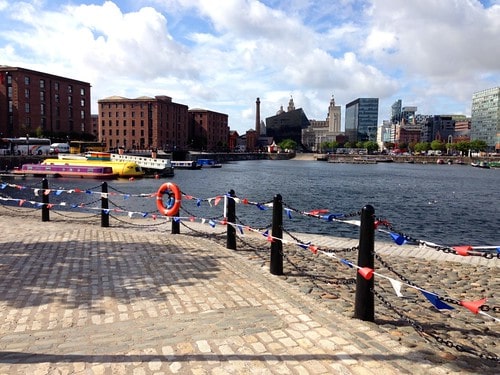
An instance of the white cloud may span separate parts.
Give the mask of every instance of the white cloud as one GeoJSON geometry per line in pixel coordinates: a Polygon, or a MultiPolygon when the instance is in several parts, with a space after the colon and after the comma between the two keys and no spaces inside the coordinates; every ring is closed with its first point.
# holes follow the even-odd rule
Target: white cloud
{"type": "Polygon", "coordinates": [[[281,105],[287,106],[290,94],[310,118],[324,119],[332,93],[340,106],[360,97],[380,97],[380,118],[387,118],[390,105],[400,97],[406,105],[417,105],[422,112],[427,109],[433,113],[467,111],[473,92],[498,85],[500,49],[494,44],[500,32],[500,5],[485,7],[477,1],[431,0],[339,0],[328,2],[301,0],[144,0],[127,3],[128,9],[120,2],[107,1],[98,5],[60,5],[42,1],[16,2],[16,11],[4,0],[0,0],[0,15],[5,22],[0,27],[0,63],[40,70],[91,82],[94,101],[112,95],[136,96],[145,95],[169,95],[176,102],[230,114],[230,126],[241,132],[254,126],[255,97],[261,97],[262,118],[274,115],[281,105]],[[446,106],[442,110],[430,103],[446,106]]]}

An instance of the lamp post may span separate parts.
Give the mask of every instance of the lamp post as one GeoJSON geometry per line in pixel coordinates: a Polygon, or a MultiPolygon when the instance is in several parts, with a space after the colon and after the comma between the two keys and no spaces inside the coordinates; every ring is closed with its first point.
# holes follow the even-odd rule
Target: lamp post
{"type": "Polygon", "coordinates": [[[27,132],[26,137],[27,151],[27,155],[31,154],[30,153],[29,142],[29,135],[27,132]]]}

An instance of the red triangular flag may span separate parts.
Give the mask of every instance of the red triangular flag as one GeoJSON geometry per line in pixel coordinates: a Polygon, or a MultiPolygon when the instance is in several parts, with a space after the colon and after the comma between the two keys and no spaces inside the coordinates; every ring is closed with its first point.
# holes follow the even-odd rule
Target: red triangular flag
{"type": "Polygon", "coordinates": [[[459,255],[463,256],[467,256],[469,255],[468,252],[473,249],[472,248],[471,246],[456,246],[452,248],[456,251],[456,253],[459,255]]]}
{"type": "Polygon", "coordinates": [[[313,254],[317,254],[318,252],[318,248],[316,246],[312,245],[311,244],[308,248],[313,254]]]}
{"type": "Polygon", "coordinates": [[[465,307],[471,311],[472,313],[477,314],[478,312],[480,307],[486,303],[487,299],[485,298],[483,298],[483,299],[475,301],[460,301],[460,305],[461,305],[465,307]]]}
{"type": "Polygon", "coordinates": [[[363,267],[359,269],[358,268],[358,272],[364,279],[369,280],[373,277],[374,270],[368,267],[363,267]]]}

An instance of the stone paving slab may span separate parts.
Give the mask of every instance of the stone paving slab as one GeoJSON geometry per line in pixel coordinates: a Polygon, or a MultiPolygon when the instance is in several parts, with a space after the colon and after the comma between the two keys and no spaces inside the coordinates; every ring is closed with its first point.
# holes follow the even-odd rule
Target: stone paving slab
{"type": "Polygon", "coordinates": [[[230,251],[206,239],[143,229],[103,228],[86,223],[40,222],[38,217],[8,217],[0,213],[0,374],[335,374],[462,374],[460,367],[447,363],[431,363],[418,350],[407,348],[373,324],[352,319],[324,309],[320,304],[290,288],[288,284],[264,270],[253,267],[230,251]]]}

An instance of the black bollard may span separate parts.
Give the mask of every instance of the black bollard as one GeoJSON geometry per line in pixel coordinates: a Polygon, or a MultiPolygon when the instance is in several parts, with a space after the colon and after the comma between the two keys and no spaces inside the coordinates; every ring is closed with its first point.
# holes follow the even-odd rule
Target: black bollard
{"type": "Polygon", "coordinates": [[[278,193],[273,200],[273,215],[272,230],[273,242],[271,242],[270,269],[271,274],[276,275],[283,275],[283,263],[282,244],[283,230],[282,225],[283,221],[282,204],[282,196],[278,193]]]}
{"type": "Polygon", "coordinates": [[[109,213],[108,209],[109,209],[108,191],[108,187],[107,182],[103,182],[102,185],[101,206],[101,227],[109,227],[109,213]]]}
{"type": "Polygon", "coordinates": [[[42,211],[42,222],[46,222],[50,220],[49,213],[49,206],[48,208],[49,202],[49,195],[44,192],[48,190],[48,180],[44,178],[42,181],[42,190],[43,188],[42,197],[42,204],[43,202],[42,211]]]}
{"type": "MultiPolygon", "coordinates": [[[[234,224],[236,220],[235,207],[235,202],[234,198],[236,197],[235,192],[232,188],[228,193],[227,202],[226,212],[226,216],[228,223],[234,224]]],[[[236,230],[235,225],[227,224],[227,243],[226,247],[229,249],[236,250],[237,247],[236,242],[236,230]]]]}
{"type": "MultiPolygon", "coordinates": [[[[374,269],[374,235],[375,231],[374,212],[374,208],[370,205],[366,205],[362,210],[361,217],[360,238],[359,243],[358,266],[374,269]]],[[[356,282],[355,309],[354,318],[372,322],[374,321],[374,295],[373,291],[374,285],[374,275],[367,281],[358,271],[356,282]]]]}
{"type": "Polygon", "coordinates": [[[178,208],[177,212],[173,213],[172,220],[171,233],[174,234],[180,234],[180,225],[179,214],[179,210],[178,208]]]}

